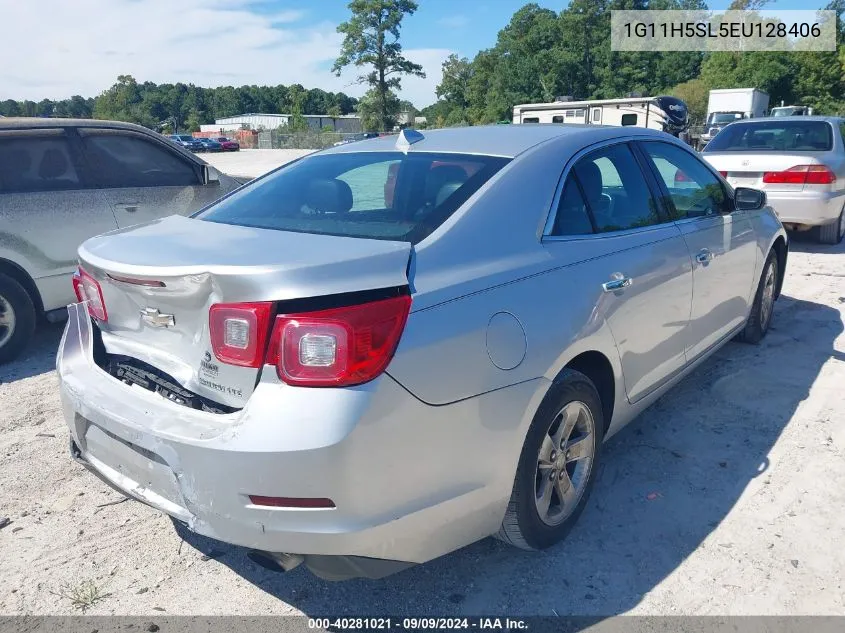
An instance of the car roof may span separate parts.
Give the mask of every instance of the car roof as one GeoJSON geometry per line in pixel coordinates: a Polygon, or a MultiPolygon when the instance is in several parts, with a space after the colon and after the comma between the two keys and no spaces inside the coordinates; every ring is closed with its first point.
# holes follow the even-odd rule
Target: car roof
{"type": "Polygon", "coordinates": [[[91,119],[49,118],[41,117],[9,117],[0,119],[0,130],[25,129],[43,129],[77,127],[91,127],[119,129],[151,133],[149,129],[133,123],[115,121],[91,119]]]}
{"type": "MultiPolygon", "coordinates": [[[[665,138],[665,133],[648,128],[567,124],[509,124],[465,127],[418,131],[424,137],[410,146],[409,152],[453,153],[487,155],[513,158],[535,146],[550,140],[563,138],[588,144],[621,136],[641,136],[655,138],[665,138]]],[[[398,135],[394,134],[328,148],[320,153],[324,154],[396,151],[398,135]]]]}
{"type": "Polygon", "coordinates": [[[838,124],[843,121],[842,117],[836,116],[814,115],[810,116],[802,115],[791,115],[793,116],[769,117],[763,117],[739,120],[732,123],[730,125],[746,124],[750,124],[773,121],[780,122],[795,122],[818,121],[826,122],[834,124],[838,124]]]}

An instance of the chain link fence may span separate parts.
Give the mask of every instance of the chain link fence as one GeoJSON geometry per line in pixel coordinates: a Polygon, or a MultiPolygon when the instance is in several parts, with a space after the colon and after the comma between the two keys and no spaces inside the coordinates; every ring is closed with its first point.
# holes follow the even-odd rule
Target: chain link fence
{"type": "Polygon", "coordinates": [[[260,149],[312,149],[317,150],[348,142],[365,139],[365,133],[354,133],[322,132],[313,130],[291,133],[282,133],[275,130],[258,131],[256,147],[260,149]]]}

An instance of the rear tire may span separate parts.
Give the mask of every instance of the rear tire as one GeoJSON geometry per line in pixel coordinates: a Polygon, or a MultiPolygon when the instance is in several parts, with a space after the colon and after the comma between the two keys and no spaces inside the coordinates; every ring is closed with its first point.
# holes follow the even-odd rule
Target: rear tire
{"type": "Polygon", "coordinates": [[[820,243],[825,244],[835,245],[841,242],[845,233],[845,208],[843,208],[838,219],[834,223],[818,226],[818,239],[820,243]]]}
{"type": "Polygon", "coordinates": [[[757,344],[764,338],[770,326],[772,318],[779,277],[778,258],[773,249],[769,255],[764,266],[749,316],[744,329],[737,338],[741,341],[752,344],[757,344]]]}
{"type": "Polygon", "coordinates": [[[36,323],[36,312],[32,299],[24,288],[14,279],[0,272],[0,365],[14,360],[27,345],[33,337],[36,323]]]}
{"type": "Polygon", "coordinates": [[[522,549],[531,550],[544,549],[564,539],[576,522],[588,500],[598,468],[604,434],[604,423],[600,397],[594,384],[586,375],[567,369],[562,373],[545,398],[529,428],[520,457],[509,504],[497,538],[522,549]]]}

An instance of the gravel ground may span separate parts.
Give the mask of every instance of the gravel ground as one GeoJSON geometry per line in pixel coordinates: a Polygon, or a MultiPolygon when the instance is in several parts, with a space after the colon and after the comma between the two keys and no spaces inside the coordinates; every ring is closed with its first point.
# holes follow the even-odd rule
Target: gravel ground
{"type": "Polygon", "coordinates": [[[257,177],[284,164],[313,152],[313,150],[295,150],[250,149],[237,152],[205,153],[199,155],[203,160],[225,173],[236,177],[251,178],[257,177]]]}
{"type": "Polygon", "coordinates": [[[0,369],[0,516],[12,521],[0,530],[0,614],[77,614],[75,603],[90,603],[88,614],[154,615],[175,614],[477,614],[527,615],[694,614],[844,614],[845,530],[841,509],[845,506],[845,336],[845,244],[830,248],[803,241],[793,244],[783,296],[777,304],[772,329],[760,347],[730,343],[609,442],[590,505],[566,541],[544,553],[524,553],[491,539],[380,581],[321,582],[301,567],[288,574],[271,573],[249,562],[243,550],[175,529],[169,518],[134,501],[126,501],[70,459],[53,368],[61,327],[43,327],[26,357],[0,369]]]}

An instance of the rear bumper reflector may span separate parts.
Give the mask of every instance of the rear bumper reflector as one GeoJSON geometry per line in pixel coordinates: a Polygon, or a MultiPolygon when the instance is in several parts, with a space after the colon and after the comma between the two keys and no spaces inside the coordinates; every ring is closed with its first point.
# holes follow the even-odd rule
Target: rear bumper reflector
{"type": "Polygon", "coordinates": [[[250,502],[254,505],[258,506],[273,507],[300,508],[323,509],[331,509],[336,507],[333,501],[327,498],[304,498],[276,497],[249,495],[250,502]]]}

